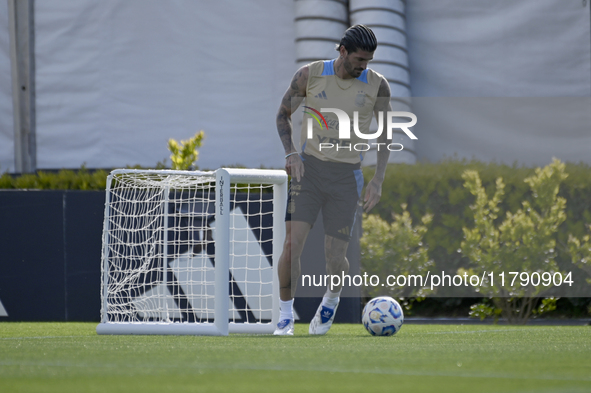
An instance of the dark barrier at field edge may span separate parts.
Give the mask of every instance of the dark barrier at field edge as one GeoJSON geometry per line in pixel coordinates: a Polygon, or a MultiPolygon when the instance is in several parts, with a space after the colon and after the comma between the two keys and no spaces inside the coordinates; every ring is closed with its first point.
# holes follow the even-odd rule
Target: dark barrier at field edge
{"type": "Polygon", "coordinates": [[[0,196],[0,298],[8,315],[0,320],[17,321],[98,321],[100,306],[100,278],[101,238],[105,193],[98,191],[1,191],[0,196]]]}
{"type": "MultiPolygon", "coordinates": [[[[9,316],[3,316],[0,306],[0,321],[67,321],[98,322],[100,317],[100,269],[105,193],[101,191],[23,191],[7,190],[0,192],[0,301],[9,316]]],[[[360,321],[361,301],[358,296],[343,297],[335,321],[346,323],[356,323],[360,321]]],[[[310,322],[321,299],[310,295],[295,300],[295,308],[302,322],[310,322]]],[[[309,244],[304,252],[305,255],[323,255],[323,226],[318,222],[310,233],[309,244]]],[[[358,258],[349,254],[349,259],[355,272],[359,269],[358,258]]],[[[311,257],[303,263],[303,271],[308,271],[311,257]]],[[[324,269],[323,264],[314,262],[313,270],[324,269]]],[[[352,253],[358,253],[358,243],[350,248],[352,253]]]]}

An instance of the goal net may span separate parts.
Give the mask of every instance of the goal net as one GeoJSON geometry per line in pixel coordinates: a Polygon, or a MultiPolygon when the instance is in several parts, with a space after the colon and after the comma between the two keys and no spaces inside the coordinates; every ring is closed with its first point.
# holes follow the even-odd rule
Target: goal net
{"type": "Polygon", "coordinates": [[[226,335],[230,333],[272,333],[278,320],[279,287],[276,269],[285,234],[283,219],[287,194],[287,175],[281,170],[224,169],[211,172],[156,170],[120,170],[112,171],[108,178],[103,235],[101,298],[101,322],[97,327],[98,334],[171,334],[226,335]]]}

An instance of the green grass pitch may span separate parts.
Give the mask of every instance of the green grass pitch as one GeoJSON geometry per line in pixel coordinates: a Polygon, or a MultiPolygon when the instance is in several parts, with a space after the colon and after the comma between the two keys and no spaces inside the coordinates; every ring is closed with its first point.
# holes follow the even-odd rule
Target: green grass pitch
{"type": "Polygon", "coordinates": [[[360,325],[336,324],[326,336],[308,336],[307,325],[297,324],[295,337],[276,337],[269,335],[231,335],[227,337],[180,336],[98,336],[95,332],[96,323],[0,323],[0,392],[255,392],[542,392],[591,392],[591,327],[575,327],[467,325],[405,325],[397,335],[392,337],[371,337],[360,325]]]}

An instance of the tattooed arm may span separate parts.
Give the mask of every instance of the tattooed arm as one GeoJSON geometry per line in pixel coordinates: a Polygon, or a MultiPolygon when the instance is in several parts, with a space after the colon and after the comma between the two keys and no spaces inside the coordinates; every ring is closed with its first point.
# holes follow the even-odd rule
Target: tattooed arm
{"type": "MultiPolygon", "coordinates": [[[[293,133],[291,117],[292,113],[299,106],[306,95],[306,91],[309,72],[308,66],[304,66],[297,71],[292,79],[290,86],[283,97],[277,114],[276,121],[277,129],[285,151],[286,155],[297,152],[293,139],[293,133]]],[[[298,180],[303,176],[304,172],[303,164],[298,154],[294,154],[287,157],[285,168],[287,172],[298,180]]]]}
{"type": "Polygon", "coordinates": [[[386,147],[389,143],[386,130],[386,115],[388,111],[392,111],[390,103],[390,98],[391,94],[389,84],[386,79],[383,78],[379,87],[376,104],[374,108],[374,112],[377,120],[380,111],[382,112],[383,124],[382,134],[377,138],[378,146],[381,147],[377,152],[377,159],[376,170],[374,176],[367,186],[364,201],[364,208],[367,213],[371,209],[380,201],[382,190],[382,185],[384,178],[390,152],[386,147]]]}

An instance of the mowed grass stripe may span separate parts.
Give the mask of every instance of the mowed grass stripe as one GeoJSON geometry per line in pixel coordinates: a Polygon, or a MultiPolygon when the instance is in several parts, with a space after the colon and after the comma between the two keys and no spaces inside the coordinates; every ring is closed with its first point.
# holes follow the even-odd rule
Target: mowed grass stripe
{"type": "Polygon", "coordinates": [[[0,391],[14,392],[123,391],[228,391],[359,391],[362,387],[389,390],[404,387],[418,391],[457,392],[517,392],[525,391],[548,392],[568,392],[591,391],[591,327],[581,327],[406,325],[395,337],[372,337],[359,325],[335,325],[325,337],[307,336],[307,325],[296,324],[296,337],[284,337],[245,335],[232,335],[228,337],[162,336],[97,336],[94,330],[97,324],[30,324],[0,323],[0,391]],[[93,390],[96,383],[103,388],[93,390]]]}
{"type": "Polygon", "coordinates": [[[11,366],[37,368],[41,367],[54,368],[91,368],[95,369],[100,368],[104,369],[127,368],[142,368],[141,374],[149,374],[153,370],[161,368],[176,369],[182,368],[192,372],[201,370],[230,372],[228,371],[267,371],[296,372],[345,373],[410,376],[447,377],[462,378],[507,379],[530,380],[573,381],[591,382],[591,377],[583,378],[570,378],[554,375],[523,376],[519,375],[497,374],[482,374],[455,372],[442,373],[406,370],[386,369],[348,369],[325,367],[291,367],[287,368],[280,366],[247,366],[229,365],[221,367],[204,364],[178,365],[146,364],[142,365],[129,365],[99,364],[95,363],[89,364],[72,363],[28,362],[5,362],[1,361],[0,366],[11,366]]]}

